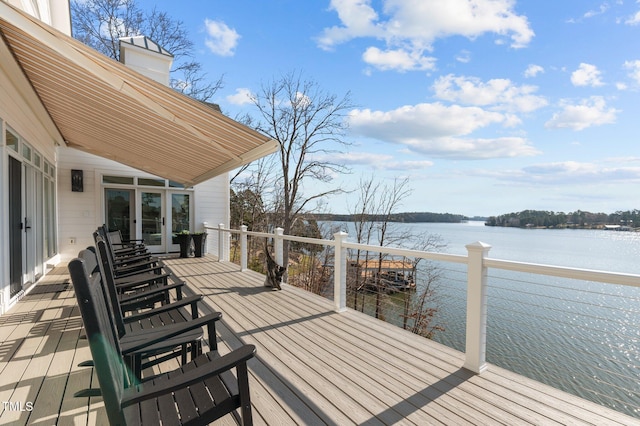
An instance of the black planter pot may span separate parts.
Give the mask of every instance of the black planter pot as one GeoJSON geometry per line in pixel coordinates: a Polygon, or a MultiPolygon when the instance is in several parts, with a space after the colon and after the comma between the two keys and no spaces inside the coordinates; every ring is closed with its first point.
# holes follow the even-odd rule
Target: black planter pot
{"type": "Polygon", "coordinates": [[[206,250],[205,249],[207,233],[203,233],[201,234],[193,234],[191,235],[194,243],[194,253],[195,257],[202,257],[204,254],[206,250]]]}
{"type": "Polygon", "coordinates": [[[178,243],[180,246],[180,256],[181,258],[185,258],[189,257],[192,239],[192,235],[188,234],[176,234],[176,238],[178,243]]]}

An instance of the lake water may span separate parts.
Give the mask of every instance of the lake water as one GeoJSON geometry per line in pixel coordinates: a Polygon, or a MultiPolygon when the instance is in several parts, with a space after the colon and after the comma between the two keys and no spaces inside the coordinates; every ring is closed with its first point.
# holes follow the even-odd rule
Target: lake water
{"type": "MultiPolygon", "coordinates": [[[[496,270],[489,270],[487,349],[487,361],[634,416],[640,418],[640,288],[619,286],[496,270]]],[[[640,233],[596,230],[557,230],[486,227],[482,221],[459,224],[425,223],[394,225],[415,234],[437,234],[446,244],[446,253],[467,255],[465,245],[478,241],[490,244],[489,258],[627,273],[640,274],[640,233]]],[[[435,340],[464,352],[466,301],[466,266],[437,262],[441,275],[434,293],[438,311],[434,320],[445,330],[435,334],[435,340]]],[[[420,268],[417,275],[420,288],[420,268]]]]}

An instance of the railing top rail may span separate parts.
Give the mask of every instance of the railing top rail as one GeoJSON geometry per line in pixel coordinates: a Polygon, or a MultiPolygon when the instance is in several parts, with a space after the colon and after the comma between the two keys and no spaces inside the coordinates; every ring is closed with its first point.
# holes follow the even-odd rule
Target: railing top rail
{"type": "MultiPolygon", "coordinates": [[[[333,246],[335,245],[335,241],[331,240],[319,239],[306,237],[302,237],[289,235],[282,235],[282,238],[286,240],[305,243],[333,246]]],[[[246,231],[245,234],[251,236],[269,238],[273,238],[276,234],[270,233],[251,231],[246,231]]],[[[206,226],[205,229],[209,229],[213,231],[221,231],[239,234],[243,233],[241,230],[237,230],[231,229],[206,226]]]]}
{"type": "MultiPolygon", "coordinates": [[[[485,258],[483,263],[486,267],[512,271],[553,276],[557,277],[622,285],[636,287],[640,287],[640,275],[636,274],[621,273],[541,264],[505,260],[491,258],[485,258]]],[[[393,255],[464,264],[468,264],[468,256],[415,250],[384,246],[362,244],[351,242],[343,242],[341,247],[352,249],[377,252],[393,255]]],[[[336,246],[336,241],[286,235],[282,235],[281,238],[292,241],[313,244],[332,246],[336,246]]],[[[247,235],[269,238],[273,238],[276,234],[260,232],[246,231],[247,235]]],[[[241,231],[219,227],[204,226],[208,229],[234,233],[241,233],[241,231]]]]}
{"type": "Polygon", "coordinates": [[[640,275],[634,274],[610,272],[606,271],[584,269],[580,268],[564,267],[551,265],[512,261],[489,258],[484,258],[484,265],[490,268],[492,268],[552,276],[581,280],[623,285],[635,287],[640,287],[640,275]]]}
{"type": "Polygon", "coordinates": [[[221,227],[216,227],[208,225],[205,225],[204,228],[206,230],[217,231],[221,231],[233,233],[238,233],[242,232],[240,230],[227,228],[221,227]]]}
{"type": "Polygon", "coordinates": [[[374,245],[369,245],[350,242],[345,242],[342,247],[367,251],[380,252],[388,254],[409,257],[420,258],[432,260],[445,261],[466,264],[468,260],[467,256],[442,253],[430,252],[393,247],[374,245]]]}

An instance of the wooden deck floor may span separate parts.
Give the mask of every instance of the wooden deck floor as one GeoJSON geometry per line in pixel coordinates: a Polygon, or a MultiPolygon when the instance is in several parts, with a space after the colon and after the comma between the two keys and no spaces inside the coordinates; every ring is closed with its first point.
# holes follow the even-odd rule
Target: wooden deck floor
{"type": "MultiPolygon", "coordinates": [[[[303,424],[360,425],[399,424],[491,425],[542,424],[640,424],[640,421],[493,366],[479,377],[462,369],[463,354],[353,311],[337,314],[327,300],[287,286],[280,293],[263,287],[264,276],[253,272],[239,272],[237,265],[205,259],[171,259],[166,262],[197,293],[204,294],[209,306],[224,313],[223,322],[218,330],[220,351],[224,352],[246,342],[258,346],[258,356],[250,362],[250,381],[255,423],[273,425],[303,424]]],[[[82,399],[71,397],[76,390],[92,386],[92,370],[76,366],[78,362],[91,358],[86,341],[81,339],[81,322],[72,289],[62,291],[28,295],[0,319],[0,405],[0,424],[106,424],[100,398],[82,399]]],[[[67,279],[65,268],[58,268],[48,275],[41,287],[67,279]]]]}

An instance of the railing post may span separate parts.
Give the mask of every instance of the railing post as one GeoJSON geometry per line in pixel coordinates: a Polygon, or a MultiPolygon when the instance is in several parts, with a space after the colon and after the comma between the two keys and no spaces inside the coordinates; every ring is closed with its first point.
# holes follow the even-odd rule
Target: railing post
{"type": "Polygon", "coordinates": [[[247,232],[248,228],[245,224],[240,227],[240,258],[241,256],[240,262],[241,270],[245,272],[248,268],[248,262],[247,239],[247,232]]]}
{"type": "Polygon", "coordinates": [[[283,264],[284,260],[283,245],[283,239],[284,229],[280,227],[277,227],[274,232],[274,242],[275,260],[278,265],[283,266],[287,266],[283,264]]]}
{"type": "Polygon", "coordinates": [[[343,243],[346,242],[348,234],[344,232],[338,232],[334,234],[335,245],[334,276],[334,294],[335,312],[342,312],[346,310],[346,283],[347,249],[343,247],[343,243]]]}
{"type": "Polygon", "coordinates": [[[466,332],[465,368],[477,374],[481,373],[487,368],[486,363],[486,334],[487,312],[487,269],[484,265],[484,259],[492,246],[481,242],[477,242],[466,246],[468,253],[468,262],[467,305],[466,332]]]}
{"type": "Polygon", "coordinates": [[[223,261],[227,259],[225,259],[224,248],[224,234],[223,227],[224,229],[224,224],[220,223],[218,226],[218,261],[223,261]]]}

